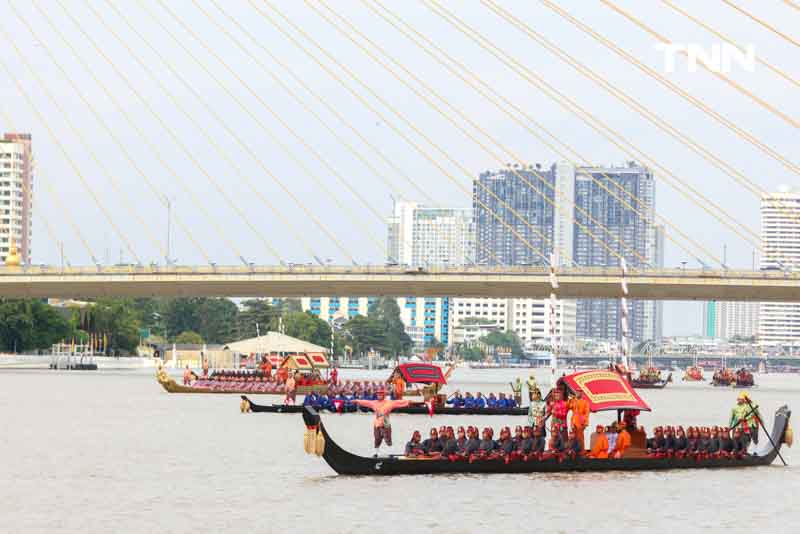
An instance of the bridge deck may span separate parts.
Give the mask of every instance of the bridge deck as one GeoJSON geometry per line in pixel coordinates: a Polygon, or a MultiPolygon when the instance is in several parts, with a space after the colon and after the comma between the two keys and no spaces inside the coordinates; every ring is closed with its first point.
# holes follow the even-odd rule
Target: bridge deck
{"type": "MultiPolygon", "coordinates": [[[[131,266],[66,268],[31,266],[27,267],[0,267],[0,297],[56,297],[60,298],[110,296],[224,296],[237,297],[258,296],[287,297],[310,296],[417,296],[509,297],[547,298],[551,291],[548,268],[466,267],[423,269],[375,266],[331,267],[298,266],[210,267],[169,267],[131,266]]],[[[665,269],[628,272],[629,298],[671,300],[800,301],[800,275],[778,271],[742,271],[665,269]]],[[[557,271],[559,285],[557,296],[565,298],[617,298],[621,296],[621,270],[616,268],[562,268],[557,271]]]]}

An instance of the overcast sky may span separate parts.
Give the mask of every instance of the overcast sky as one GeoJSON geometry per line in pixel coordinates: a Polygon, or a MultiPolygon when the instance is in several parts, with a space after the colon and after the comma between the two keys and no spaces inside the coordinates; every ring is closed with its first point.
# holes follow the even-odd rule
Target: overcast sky
{"type": "MultiPolygon", "coordinates": [[[[205,48],[156,0],[116,2],[117,12],[104,0],[37,0],[46,17],[29,2],[12,1],[23,20],[7,9],[0,25],[34,69],[34,76],[11,45],[3,47],[2,60],[14,74],[0,83],[4,129],[32,132],[37,165],[33,261],[58,264],[58,241],[62,241],[71,264],[89,264],[91,256],[70,224],[71,217],[99,261],[130,261],[131,254],[92,198],[94,194],[143,262],[162,261],[167,210],[50,58],[50,52],[126,148],[160,195],[170,198],[173,208],[172,256],[181,264],[205,263],[202,249],[218,264],[237,264],[239,254],[256,263],[276,263],[270,245],[288,262],[312,261],[306,245],[322,258],[349,263],[345,251],[361,263],[384,262],[385,223],[394,190],[407,199],[425,201],[396,169],[406,173],[440,205],[469,206],[470,179],[519,155],[523,161],[548,165],[561,158],[357,0],[325,2],[430,86],[420,91],[431,99],[436,91],[488,133],[484,150],[373,61],[302,0],[254,4],[280,22],[277,8],[372,88],[412,124],[405,124],[352,80],[347,80],[386,116],[377,117],[281,33],[247,1],[220,1],[224,14],[210,1],[171,0],[167,5],[209,48],[205,48]],[[306,91],[226,16],[230,16],[344,116],[396,166],[394,170],[306,91]],[[380,176],[353,156],[342,143],[284,91],[269,73],[280,79],[380,171],[380,176]],[[80,62],[84,62],[124,107],[122,114],[80,62]],[[267,68],[263,70],[216,25],[232,33],[267,68]],[[393,124],[439,164],[435,166],[396,133],[393,124]],[[112,182],[82,145],[79,134],[112,176],[112,182]],[[17,80],[46,122],[41,121],[18,88],[17,80]],[[311,216],[276,184],[281,180],[311,216]],[[48,129],[62,142],[72,161],[64,157],[48,129]],[[344,252],[312,219],[335,235],[344,252]],[[287,155],[275,140],[282,142],[304,167],[287,155]],[[281,216],[274,215],[259,196],[274,204],[281,216]],[[133,84],[132,92],[107,59],[133,84]],[[301,141],[280,124],[288,121],[301,141]],[[328,164],[318,162],[308,147],[312,147],[328,164]],[[178,179],[161,163],[159,156],[170,164],[178,179]],[[49,90],[68,117],[49,99],[49,90]],[[234,69],[248,89],[225,68],[234,69]],[[363,202],[347,189],[357,189],[363,202]]],[[[659,163],[709,197],[757,234],[759,230],[758,198],[587,79],[476,0],[446,2],[446,6],[502,50],[627,137],[659,163]]],[[[499,4],[734,167],[765,191],[796,183],[797,176],[594,41],[537,0],[499,4]]],[[[430,10],[422,0],[382,2],[587,159],[600,165],[632,159],[430,10]]],[[[796,164],[797,129],[705,71],[690,73],[681,57],[668,78],[796,164]]],[[[756,55],[800,80],[798,48],[717,0],[675,3],[743,45],[755,45],[756,55]]],[[[719,257],[725,244],[730,266],[750,268],[754,246],[682,197],[657,173],[657,210],[719,257]]],[[[558,1],[559,5],[658,72],[664,72],[664,56],[650,36],[599,1],[558,1]]],[[[657,0],[615,2],[675,42],[710,46],[720,41],[657,0]]],[[[729,77],[794,120],[800,120],[800,90],[761,65],[751,73],[735,64],[729,77]]],[[[779,0],[736,2],[796,39],[800,38],[800,12],[779,0]]],[[[665,333],[686,334],[700,331],[699,303],[668,303],[665,333]]],[[[665,265],[696,264],[688,254],[668,240],[665,265]]],[[[332,64],[295,30],[289,31],[328,66],[332,64]]],[[[346,78],[343,67],[332,66],[334,73],[346,78]]]]}

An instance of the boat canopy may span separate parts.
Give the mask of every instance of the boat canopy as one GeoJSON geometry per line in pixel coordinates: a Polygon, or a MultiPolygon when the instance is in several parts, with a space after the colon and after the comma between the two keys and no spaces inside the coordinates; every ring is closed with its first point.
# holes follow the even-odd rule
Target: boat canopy
{"type": "Polygon", "coordinates": [[[650,407],[640,398],[631,385],[624,377],[612,371],[606,370],[588,370],[561,377],[559,381],[565,384],[567,388],[573,392],[581,391],[589,403],[591,412],[634,409],[645,411],[651,411],[650,407]]]}
{"type": "Polygon", "coordinates": [[[406,363],[398,366],[394,371],[400,373],[404,380],[408,383],[427,383],[446,384],[446,380],[440,367],[435,365],[424,363],[406,363]]]}
{"type": "Polygon", "coordinates": [[[311,362],[314,368],[322,369],[326,369],[330,367],[329,362],[324,353],[316,352],[308,352],[307,355],[311,362]]]}
{"type": "Polygon", "coordinates": [[[290,355],[285,358],[282,363],[280,367],[286,367],[290,369],[305,370],[312,370],[313,366],[310,360],[307,356],[303,355],[290,355]]]}

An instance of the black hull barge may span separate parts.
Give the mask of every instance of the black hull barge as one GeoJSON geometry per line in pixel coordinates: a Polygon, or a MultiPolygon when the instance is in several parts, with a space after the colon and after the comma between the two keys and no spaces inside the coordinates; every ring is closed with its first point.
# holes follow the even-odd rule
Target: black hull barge
{"type": "Polygon", "coordinates": [[[505,462],[501,460],[455,461],[438,458],[412,458],[403,456],[365,457],[353,454],[341,448],[329,435],[318,413],[312,408],[305,408],[302,413],[306,428],[306,451],[321,456],[335,472],[341,475],[365,475],[378,476],[447,474],[460,473],[491,474],[534,473],[612,471],[644,471],[673,469],[740,468],[770,465],[774,461],[785,438],[791,413],[786,405],[776,411],[771,436],[776,445],[772,446],[769,439],[765,439],[757,453],[740,459],[730,458],[657,458],[639,455],[618,459],[595,459],[583,458],[559,460],[555,458],[539,460],[505,462]]]}
{"type": "MultiPolygon", "coordinates": [[[[489,415],[512,416],[525,416],[529,413],[527,408],[458,408],[443,406],[434,406],[434,415],[489,415]]],[[[304,405],[288,405],[280,404],[262,405],[256,404],[246,396],[241,395],[242,403],[248,403],[249,408],[241,411],[250,411],[256,413],[289,413],[294,414],[303,413],[304,405]]],[[[428,406],[421,403],[403,408],[394,409],[392,413],[399,414],[429,415],[428,406]]],[[[343,408],[341,413],[366,413],[370,410],[352,405],[343,408]]],[[[331,409],[324,409],[328,413],[340,413],[331,409]]]]}

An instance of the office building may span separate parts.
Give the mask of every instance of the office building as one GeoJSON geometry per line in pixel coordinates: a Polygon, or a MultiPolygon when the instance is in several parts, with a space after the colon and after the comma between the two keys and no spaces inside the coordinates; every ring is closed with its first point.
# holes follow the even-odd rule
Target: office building
{"type": "MultiPolygon", "coordinates": [[[[583,167],[575,169],[575,205],[584,211],[575,210],[573,261],[579,266],[615,267],[620,265],[619,255],[623,257],[630,268],[663,266],[663,228],[653,224],[655,208],[655,180],[651,171],[630,161],[625,166],[597,167],[583,167]],[[592,219],[586,216],[586,211],[592,215],[592,219]],[[626,207],[625,202],[637,210],[626,207]],[[622,193],[619,188],[624,189],[628,194],[622,193]]],[[[618,299],[579,299],[577,307],[577,336],[582,338],[621,340],[621,305],[618,299]]],[[[629,336],[635,342],[659,338],[662,334],[663,313],[660,305],[653,301],[630,300],[629,305],[629,336]]]]}
{"type": "MultiPolygon", "coordinates": [[[[763,195],[761,201],[761,237],[763,252],[760,267],[764,269],[796,270],[800,265],[800,192],[787,188],[782,188],[780,192],[763,195]]],[[[766,346],[785,346],[795,344],[800,340],[800,303],[766,302],[760,305],[759,316],[758,339],[759,343],[766,346]]]]}
{"type": "Polygon", "coordinates": [[[401,265],[422,266],[431,266],[466,265],[474,263],[475,233],[471,208],[445,208],[427,207],[414,202],[395,201],[392,215],[388,218],[387,262],[401,265]]]}
{"type": "Polygon", "coordinates": [[[742,338],[754,338],[758,332],[759,311],[760,305],[756,302],[742,302],[711,301],[703,303],[703,313],[702,336],[727,340],[735,337],[742,338]]]}
{"type": "Polygon", "coordinates": [[[30,134],[22,133],[6,133],[0,143],[0,260],[4,261],[13,244],[16,248],[23,264],[31,263],[32,225],[33,195],[33,160],[30,134]]]}

